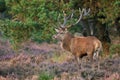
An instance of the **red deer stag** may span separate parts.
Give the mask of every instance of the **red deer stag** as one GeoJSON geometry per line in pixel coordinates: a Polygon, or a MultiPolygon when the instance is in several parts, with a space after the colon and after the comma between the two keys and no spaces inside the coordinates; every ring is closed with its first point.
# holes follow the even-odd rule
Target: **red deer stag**
{"type": "MultiPolygon", "coordinates": [[[[62,41],[62,48],[70,52],[74,55],[76,60],[77,60],[77,64],[79,64],[80,60],[80,58],[85,57],[83,56],[88,56],[91,60],[97,58],[98,58],[99,54],[102,49],[102,45],[101,41],[97,39],[97,38],[93,36],[89,36],[85,37],[84,36],[78,37],[76,37],[69,32],[68,31],[67,29],[72,26],[76,25],[82,18],[82,16],[88,15],[88,14],[90,10],[90,8],[87,12],[86,9],[79,9],[80,13],[80,17],[79,18],[75,24],[72,24],[68,26],[65,26],[66,23],[69,18],[70,20],[73,16],[73,13],[67,17],[65,13],[64,14],[64,23],[61,25],[60,26],[58,29],[55,29],[57,33],[58,34],[53,35],[53,38],[57,39],[62,41]]],[[[82,69],[82,65],[81,63],[81,67],[82,69]]]]}

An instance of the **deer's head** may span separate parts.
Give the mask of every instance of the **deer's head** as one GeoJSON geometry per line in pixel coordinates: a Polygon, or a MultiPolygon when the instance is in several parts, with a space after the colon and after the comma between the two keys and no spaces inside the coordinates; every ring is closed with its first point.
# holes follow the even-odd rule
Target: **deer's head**
{"type": "Polygon", "coordinates": [[[58,17],[59,26],[56,30],[55,28],[56,34],[54,35],[53,36],[54,39],[63,40],[63,39],[66,33],[67,35],[68,31],[68,27],[69,29],[70,27],[75,25],[81,21],[82,17],[88,15],[90,11],[90,10],[89,8],[87,12],[87,10],[83,8],[82,11],[79,7],[79,18],[78,19],[75,23],[68,25],[65,24],[69,21],[67,20],[71,20],[72,19],[74,14],[72,13],[74,13],[72,10],[72,12],[68,17],[64,11],[63,12],[64,20],[63,18],[64,21],[62,25],[59,19],[60,15],[58,17]]]}
{"type": "Polygon", "coordinates": [[[54,30],[57,32],[55,33],[57,34],[53,35],[53,38],[61,41],[62,39],[63,41],[64,35],[68,32],[67,28],[58,28],[54,30]]]}

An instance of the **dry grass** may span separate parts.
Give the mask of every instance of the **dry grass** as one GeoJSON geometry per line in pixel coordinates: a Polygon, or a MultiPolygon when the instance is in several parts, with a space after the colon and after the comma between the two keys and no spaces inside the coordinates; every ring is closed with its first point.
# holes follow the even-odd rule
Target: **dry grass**
{"type": "Polygon", "coordinates": [[[50,59],[51,61],[59,63],[64,63],[66,61],[70,61],[68,60],[72,59],[72,54],[68,53],[70,52],[61,51],[61,53],[54,53],[53,57],[50,59]],[[62,54],[62,55],[61,56],[61,54],[62,54]]]}

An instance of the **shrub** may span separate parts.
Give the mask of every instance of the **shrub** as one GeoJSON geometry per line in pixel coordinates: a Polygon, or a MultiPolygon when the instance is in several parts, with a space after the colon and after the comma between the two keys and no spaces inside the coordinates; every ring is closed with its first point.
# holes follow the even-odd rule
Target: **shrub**
{"type": "Polygon", "coordinates": [[[52,80],[53,79],[53,75],[51,74],[45,73],[47,72],[42,72],[41,74],[40,72],[39,79],[40,80],[52,80]]]}
{"type": "Polygon", "coordinates": [[[110,47],[110,51],[111,55],[116,54],[116,53],[120,55],[120,44],[115,44],[110,47]]]}
{"type": "Polygon", "coordinates": [[[17,21],[12,21],[8,19],[4,20],[5,21],[0,20],[1,27],[0,25],[0,30],[4,37],[9,40],[12,45],[12,46],[14,49],[18,47],[20,44],[21,43],[26,41],[31,37],[32,33],[34,30],[34,28],[37,27],[39,24],[34,21],[29,22],[31,21],[25,23],[17,21]],[[32,26],[36,26],[34,27],[32,26]]]}

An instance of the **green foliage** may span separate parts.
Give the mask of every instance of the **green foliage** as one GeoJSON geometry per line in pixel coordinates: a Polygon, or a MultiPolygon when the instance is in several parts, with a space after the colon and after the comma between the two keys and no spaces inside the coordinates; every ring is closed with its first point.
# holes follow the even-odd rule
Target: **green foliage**
{"type": "Polygon", "coordinates": [[[54,76],[50,74],[43,72],[41,74],[40,72],[39,79],[40,80],[52,80],[54,76]]]}
{"type": "Polygon", "coordinates": [[[117,0],[114,2],[114,6],[115,5],[120,7],[120,1],[118,0],[117,0]]]}
{"type": "Polygon", "coordinates": [[[116,54],[116,53],[120,55],[120,44],[115,44],[117,45],[112,45],[110,48],[110,53],[112,54],[116,54]]]}
{"type": "Polygon", "coordinates": [[[71,6],[75,9],[78,9],[79,7],[82,8],[90,8],[91,9],[90,16],[92,18],[96,18],[103,23],[107,23],[111,25],[114,24],[114,20],[118,17],[119,17],[120,11],[120,1],[118,0],[108,0],[110,1],[106,0],[96,0],[98,1],[92,0],[69,0],[72,1],[70,2],[74,4],[71,6]],[[100,17],[103,16],[106,18],[98,18],[96,17],[100,17]]]}
{"type": "Polygon", "coordinates": [[[3,31],[5,36],[10,38],[8,39],[15,45],[19,42],[21,42],[30,38],[35,41],[40,42],[44,41],[51,42],[52,38],[51,38],[55,31],[54,32],[55,25],[58,26],[57,20],[59,12],[60,13],[62,13],[63,10],[67,12],[68,10],[70,13],[70,4],[72,3],[67,3],[61,2],[59,3],[58,1],[50,0],[35,0],[31,1],[27,0],[4,0],[6,1],[6,5],[8,9],[7,9],[9,14],[11,14],[12,18],[7,24],[6,20],[1,23],[6,25],[5,26],[7,25],[7,27],[4,27],[6,31],[2,30],[4,28],[1,28],[1,31],[3,31]],[[7,33],[12,33],[12,35],[10,34],[7,33]],[[18,29],[15,28],[17,27],[18,29]],[[25,33],[26,35],[23,34],[25,33]],[[13,30],[14,28],[14,32],[13,30]],[[15,27],[12,27],[13,26],[15,27]],[[21,30],[23,31],[20,31],[21,30]]]}
{"type": "MultiPolygon", "coordinates": [[[[2,1],[5,1],[4,4],[6,3],[7,11],[10,16],[10,19],[8,20],[1,20],[0,23],[3,23],[1,24],[0,25],[0,29],[7,38],[15,45],[19,43],[23,42],[29,39],[39,42],[45,41],[50,42],[52,41],[52,35],[56,32],[54,31],[55,25],[58,27],[58,23],[57,19],[59,14],[62,14],[62,11],[65,11],[65,13],[70,14],[72,9],[74,9],[75,10],[74,19],[67,23],[73,23],[79,15],[78,10],[79,6],[81,8],[90,8],[91,10],[91,18],[95,18],[96,16],[100,16],[102,15],[106,17],[105,19],[100,19],[100,21],[104,23],[108,23],[113,24],[115,19],[119,16],[120,12],[120,1],[118,0],[109,0],[111,1],[103,0],[98,1],[90,0],[91,1],[85,0],[68,0],[70,1],[64,0],[30,0],[32,1],[26,0],[0,0],[0,5],[4,5],[2,1]]],[[[63,17],[62,15],[60,19],[62,23],[63,21],[63,17]]],[[[77,30],[80,30],[76,28],[74,28],[77,30]]],[[[2,6],[0,6],[1,9],[2,6]]]]}
{"type": "Polygon", "coordinates": [[[14,49],[21,43],[27,40],[31,37],[32,33],[30,32],[34,31],[34,28],[36,28],[32,26],[37,26],[39,25],[35,22],[34,21],[30,22],[30,21],[27,23],[18,22],[18,21],[4,20],[5,21],[0,20],[0,25],[1,23],[0,30],[1,32],[6,38],[10,40],[11,44],[12,44],[14,49]]]}
{"type": "Polygon", "coordinates": [[[56,22],[59,10],[58,7],[57,1],[45,0],[35,0],[31,1],[27,0],[5,0],[8,12],[12,17],[11,19],[7,20],[1,20],[2,25],[1,23],[0,26],[2,33],[3,31],[3,35],[5,35],[10,41],[13,45],[19,44],[20,42],[24,42],[26,40],[31,38],[31,39],[39,42],[44,41],[50,42],[51,40],[51,38],[54,33],[54,23],[56,22]]]}
{"type": "MultiPolygon", "coordinates": [[[[104,8],[103,15],[105,15],[106,16],[106,19],[104,20],[104,24],[105,22],[109,22],[109,24],[113,24],[114,23],[114,21],[116,18],[119,17],[119,14],[120,14],[120,6],[119,6],[116,4],[116,1],[110,1],[109,4],[107,0],[106,2],[104,1],[103,3],[105,2],[106,4],[105,3],[103,8],[104,8]],[[107,6],[110,6],[110,7],[107,7],[107,6]],[[107,4],[107,5],[106,5],[107,4]]],[[[103,22],[103,21],[102,21],[103,22]]]]}

